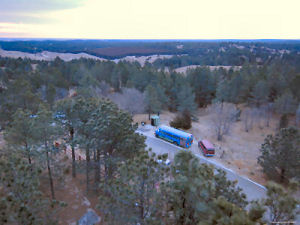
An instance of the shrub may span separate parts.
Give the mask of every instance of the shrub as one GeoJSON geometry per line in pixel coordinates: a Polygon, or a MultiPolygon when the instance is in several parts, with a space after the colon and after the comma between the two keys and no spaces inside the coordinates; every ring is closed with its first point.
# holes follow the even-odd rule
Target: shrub
{"type": "Polygon", "coordinates": [[[173,121],[170,122],[170,126],[175,128],[190,129],[192,127],[191,120],[191,116],[189,112],[185,110],[184,112],[179,114],[175,117],[173,121]]]}

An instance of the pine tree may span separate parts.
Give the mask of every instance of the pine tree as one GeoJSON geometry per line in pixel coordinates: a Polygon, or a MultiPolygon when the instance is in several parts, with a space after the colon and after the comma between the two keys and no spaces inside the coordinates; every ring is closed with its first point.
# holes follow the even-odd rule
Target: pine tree
{"type": "Polygon", "coordinates": [[[257,203],[252,203],[250,207],[249,212],[246,211],[234,204],[226,200],[223,196],[219,196],[214,202],[213,209],[210,213],[210,218],[206,221],[201,222],[198,224],[205,225],[209,225],[213,224],[218,225],[234,225],[238,224],[249,225],[255,225],[259,224],[261,225],[265,224],[263,217],[265,210],[261,204],[257,203]]]}
{"type": "Polygon", "coordinates": [[[156,113],[160,112],[163,108],[162,102],[161,101],[159,97],[159,95],[155,88],[151,85],[148,85],[145,90],[145,94],[146,110],[148,112],[149,116],[149,121],[150,119],[150,114],[152,113],[156,113]]]}
{"type": "Polygon", "coordinates": [[[216,90],[216,86],[214,78],[212,73],[208,67],[204,67],[206,68],[198,68],[187,73],[187,79],[192,87],[195,94],[195,98],[197,103],[199,107],[204,107],[209,104],[215,95],[216,90]]]}
{"type": "Polygon", "coordinates": [[[94,130],[90,128],[89,122],[92,117],[92,116],[96,109],[99,105],[97,100],[93,98],[85,98],[79,97],[76,101],[74,108],[76,112],[78,119],[78,120],[75,125],[75,130],[77,130],[78,134],[76,137],[75,142],[78,143],[81,149],[85,149],[86,161],[86,192],[88,193],[90,189],[90,175],[89,173],[91,169],[91,150],[92,150],[96,149],[92,142],[92,139],[94,134],[94,130]]]}
{"type": "Polygon", "coordinates": [[[261,80],[255,85],[253,90],[251,94],[252,94],[252,99],[256,106],[259,106],[264,103],[268,101],[269,92],[269,88],[267,82],[263,80],[261,80]]]}
{"type": "MultiPolygon", "coordinates": [[[[46,198],[40,190],[39,176],[42,170],[37,166],[33,167],[26,162],[19,156],[10,154],[0,156],[0,199],[1,197],[0,206],[0,224],[30,224],[34,225],[45,224],[57,224],[55,213],[59,210],[60,206],[64,206],[64,202],[52,201],[46,198]]],[[[6,152],[8,149],[4,149],[6,152]]]]}
{"type": "Polygon", "coordinates": [[[275,136],[271,135],[267,136],[267,137],[261,147],[261,156],[258,157],[258,162],[262,167],[265,174],[270,178],[275,180],[279,179],[280,182],[284,182],[291,178],[300,179],[300,170],[299,166],[300,156],[300,136],[299,129],[292,127],[281,129],[275,136]]]}
{"type": "Polygon", "coordinates": [[[269,182],[266,187],[267,187],[267,198],[263,200],[265,206],[268,208],[270,216],[270,223],[278,223],[282,222],[293,221],[296,217],[296,212],[297,204],[299,204],[299,201],[293,197],[293,195],[297,189],[298,188],[298,184],[292,182],[288,188],[286,188],[278,184],[273,182],[269,182]]]}
{"type": "Polygon", "coordinates": [[[295,113],[297,106],[297,101],[295,100],[290,92],[285,92],[284,94],[277,98],[274,102],[274,107],[277,112],[283,114],[288,114],[295,113]]]}
{"type": "Polygon", "coordinates": [[[209,166],[206,164],[200,164],[199,161],[191,152],[181,151],[175,156],[174,162],[171,168],[171,175],[172,179],[163,187],[163,195],[165,199],[167,215],[174,215],[168,217],[168,224],[200,224],[205,221],[211,221],[214,210],[213,210],[216,206],[215,202],[221,195],[228,202],[244,209],[247,203],[245,194],[241,193],[241,189],[235,187],[235,183],[227,180],[225,172],[221,170],[214,172],[214,168],[209,166]]]}
{"type": "MultiPolygon", "coordinates": [[[[102,100],[97,103],[99,104],[97,108],[93,113],[87,124],[90,130],[94,130],[90,140],[93,145],[97,150],[96,152],[97,161],[96,163],[97,167],[96,171],[100,171],[100,155],[102,155],[104,161],[105,173],[105,179],[109,179],[112,178],[116,169],[116,163],[119,161],[123,161],[136,155],[139,151],[145,147],[144,138],[135,132],[137,127],[134,125],[132,125],[132,119],[130,115],[126,112],[119,110],[117,106],[113,103],[107,100],[102,100]]],[[[95,177],[99,177],[98,175],[95,177]]]]}
{"type": "Polygon", "coordinates": [[[72,176],[76,178],[76,171],[75,150],[75,141],[74,137],[75,133],[75,127],[77,122],[78,124],[78,117],[75,105],[76,103],[76,99],[71,98],[67,98],[59,101],[56,104],[56,108],[55,106],[57,113],[56,115],[56,119],[66,131],[69,138],[68,137],[67,143],[71,145],[72,153],[72,176]]]}
{"type": "Polygon", "coordinates": [[[177,96],[178,108],[177,108],[179,112],[184,112],[185,110],[189,112],[192,116],[194,114],[197,109],[197,107],[195,101],[195,95],[192,90],[192,88],[188,85],[183,85],[180,90],[180,91],[177,96]]]}
{"type": "Polygon", "coordinates": [[[43,148],[46,158],[46,162],[50,187],[52,199],[55,199],[55,194],[54,190],[53,177],[51,166],[51,161],[50,156],[55,153],[52,152],[53,142],[59,133],[60,131],[60,127],[55,124],[54,121],[52,113],[45,105],[40,105],[36,117],[34,121],[34,131],[38,136],[38,138],[43,146],[43,148]]]}
{"type": "Polygon", "coordinates": [[[20,150],[25,154],[28,160],[28,163],[31,164],[32,162],[32,152],[34,151],[34,147],[37,143],[37,140],[35,132],[34,133],[33,120],[32,114],[30,111],[26,110],[18,109],[12,116],[13,120],[9,127],[5,130],[4,137],[8,144],[18,148],[20,150]]]}
{"type": "Polygon", "coordinates": [[[105,221],[109,224],[154,224],[162,219],[160,216],[162,199],[158,189],[161,182],[163,182],[168,171],[168,167],[163,165],[167,156],[165,155],[156,157],[155,154],[147,151],[143,151],[137,156],[120,165],[118,169],[118,175],[115,179],[111,180],[106,184],[102,184],[102,189],[104,192],[100,195],[98,207],[105,217],[105,221]],[[157,163],[157,158],[161,158],[161,163],[157,163]]]}

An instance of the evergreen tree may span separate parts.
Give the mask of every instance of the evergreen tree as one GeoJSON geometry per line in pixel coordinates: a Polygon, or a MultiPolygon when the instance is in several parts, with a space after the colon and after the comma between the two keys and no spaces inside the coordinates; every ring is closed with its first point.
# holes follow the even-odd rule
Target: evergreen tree
{"type": "Polygon", "coordinates": [[[297,107],[297,103],[290,92],[285,92],[285,93],[276,99],[274,103],[275,110],[279,113],[284,114],[288,114],[295,113],[297,107]]]}
{"type": "Polygon", "coordinates": [[[253,90],[252,93],[251,92],[253,102],[258,106],[259,106],[264,103],[268,101],[269,92],[269,88],[267,82],[263,80],[261,80],[255,85],[253,90]]]}
{"type": "MultiPolygon", "coordinates": [[[[74,107],[74,109],[78,118],[78,120],[75,124],[75,130],[77,130],[77,134],[75,140],[75,142],[79,144],[80,148],[85,150],[86,162],[86,192],[88,193],[90,189],[90,173],[89,175],[91,168],[91,152],[93,149],[94,151],[96,146],[93,145],[92,140],[95,131],[90,127],[89,122],[92,117],[92,116],[96,109],[99,105],[97,100],[93,98],[88,98],[88,99],[80,97],[76,99],[76,103],[74,107]]],[[[96,157],[93,158],[96,159],[96,157]]]]}
{"type": "Polygon", "coordinates": [[[219,81],[219,82],[216,89],[216,99],[221,102],[229,102],[231,101],[230,92],[230,88],[229,81],[225,80],[221,80],[223,81],[219,81]]]}
{"type": "Polygon", "coordinates": [[[215,81],[213,75],[209,69],[210,68],[204,67],[206,68],[198,68],[187,73],[187,81],[188,79],[192,88],[193,86],[193,90],[195,94],[195,99],[199,107],[202,107],[208,105],[214,97],[215,95],[216,90],[216,86],[215,81]]]}
{"type": "Polygon", "coordinates": [[[188,85],[183,85],[180,90],[180,91],[177,96],[178,108],[177,108],[179,112],[187,111],[192,115],[194,114],[197,109],[197,107],[195,101],[195,94],[192,92],[192,88],[188,85]]]}
{"type": "Polygon", "coordinates": [[[292,127],[281,129],[275,136],[271,135],[267,136],[267,137],[261,147],[261,156],[258,157],[258,162],[262,167],[264,172],[269,178],[274,179],[278,179],[282,182],[284,182],[291,178],[300,179],[300,170],[299,166],[300,156],[300,136],[299,129],[292,127]]]}
{"type": "Polygon", "coordinates": [[[118,109],[118,107],[113,103],[107,100],[102,100],[98,102],[98,108],[93,112],[92,116],[89,120],[87,125],[93,132],[90,140],[92,144],[96,149],[96,172],[98,173],[96,176],[98,182],[100,178],[100,158],[102,155],[104,166],[105,180],[110,179],[113,177],[117,167],[117,163],[133,157],[139,153],[139,151],[145,147],[144,138],[135,132],[137,126],[132,124],[132,117],[127,113],[118,109]]]}
{"type": "Polygon", "coordinates": [[[162,103],[160,100],[159,95],[156,90],[152,85],[148,85],[145,90],[145,94],[146,110],[148,112],[149,116],[149,121],[150,119],[150,114],[153,113],[157,113],[161,111],[163,107],[162,103]]]}
{"type": "Polygon", "coordinates": [[[160,193],[158,189],[160,183],[164,181],[167,173],[168,167],[164,166],[167,155],[155,157],[155,154],[147,151],[143,151],[137,156],[120,165],[118,169],[118,175],[115,179],[111,180],[106,184],[102,184],[102,188],[103,192],[100,197],[98,207],[105,217],[105,221],[109,224],[158,224],[162,218],[160,214],[162,205],[160,193]],[[158,163],[158,158],[162,158],[161,163],[158,163]]]}
{"type": "Polygon", "coordinates": [[[35,134],[32,114],[30,111],[26,110],[19,109],[14,113],[13,117],[12,115],[13,120],[9,127],[5,130],[4,137],[8,144],[13,146],[17,148],[23,152],[27,158],[28,159],[28,163],[31,164],[32,162],[32,154],[34,146],[37,144],[36,134],[35,134]]]}
{"type": "Polygon", "coordinates": [[[55,116],[57,121],[59,121],[61,125],[65,130],[66,131],[69,138],[67,139],[67,143],[71,145],[72,155],[72,176],[76,178],[76,171],[75,150],[75,141],[74,137],[75,133],[75,128],[76,124],[78,121],[78,117],[75,105],[76,103],[76,99],[72,98],[69,98],[58,101],[56,104],[56,107],[57,113],[55,116]]]}
{"type": "Polygon", "coordinates": [[[244,209],[247,203],[245,195],[241,193],[241,189],[235,187],[235,183],[227,180],[225,172],[220,170],[215,173],[214,168],[209,166],[206,164],[200,164],[199,161],[191,152],[181,151],[175,156],[174,163],[171,168],[171,176],[172,178],[162,189],[165,200],[167,212],[164,215],[172,215],[167,218],[168,224],[201,224],[205,221],[211,221],[215,206],[215,200],[222,196],[229,202],[238,206],[244,209]]]}
{"type": "Polygon", "coordinates": [[[53,143],[55,139],[60,131],[60,127],[55,124],[54,121],[52,113],[45,105],[40,105],[36,117],[34,121],[34,131],[38,136],[38,138],[43,146],[46,160],[47,169],[48,173],[49,183],[52,199],[55,199],[55,196],[53,180],[53,173],[51,167],[51,161],[50,157],[54,154],[53,149],[53,143]]]}
{"type": "Polygon", "coordinates": [[[202,221],[197,224],[206,225],[235,225],[239,224],[248,225],[255,225],[259,224],[261,225],[265,224],[263,217],[265,210],[261,204],[257,203],[252,203],[248,213],[247,211],[242,209],[236,205],[231,203],[228,201],[222,196],[221,196],[214,200],[214,204],[213,209],[210,214],[210,218],[206,221],[202,221]]]}
{"type": "Polygon", "coordinates": [[[10,82],[8,86],[2,94],[1,92],[0,98],[1,102],[0,113],[0,122],[4,128],[8,124],[12,121],[12,116],[17,110],[19,108],[26,110],[33,111],[33,112],[37,110],[39,102],[40,102],[39,98],[33,93],[32,86],[29,82],[29,81],[25,79],[20,78],[11,82],[10,82]]]}
{"type": "Polygon", "coordinates": [[[270,216],[270,223],[277,223],[291,221],[295,220],[296,216],[296,212],[297,204],[299,204],[299,201],[293,197],[293,195],[297,189],[298,185],[297,183],[291,183],[289,188],[286,188],[278,184],[273,182],[269,182],[266,187],[267,187],[267,198],[263,201],[265,206],[268,208],[270,216]]]}
{"type": "Polygon", "coordinates": [[[61,206],[65,205],[64,203],[47,199],[40,190],[39,176],[41,171],[37,166],[33,167],[16,155],[10,154],[8,155],[0,155],[0,196],[1,199],[0,204],[0,224],[30,224],[34,225],[47,224],[57,224],[56,217],[55,215],[61,206]]]}

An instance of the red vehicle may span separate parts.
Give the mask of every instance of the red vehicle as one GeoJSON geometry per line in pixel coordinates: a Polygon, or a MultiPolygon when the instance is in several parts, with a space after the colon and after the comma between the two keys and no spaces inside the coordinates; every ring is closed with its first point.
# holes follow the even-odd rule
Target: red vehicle
{"type": "Polygon", "coordinates": [[[215,152],[214,146],[207,140],[203,140],[198,142],[198,146],[202,151],[205,157],[206,156],[214,156],[215,152]]]}

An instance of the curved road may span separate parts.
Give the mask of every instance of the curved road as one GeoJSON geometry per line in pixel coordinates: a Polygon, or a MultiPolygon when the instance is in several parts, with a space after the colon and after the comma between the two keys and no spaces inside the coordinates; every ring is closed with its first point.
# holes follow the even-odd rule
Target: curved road
{"type": "MultiPolygon", "coordinates": [[[[201,163],[208,163],[213,165],[217,168],[223,169],[227,174],[227,178],[231,180],[237,180],[237,185],[243,189],[243,191],[247,196],[248,201],[254,200],[266,197],[266,188],[263,186],[247,178],[240,175],[216,162],[207,158],[200,154],[195,154],[199,159],[201,163]]],[[[178,150],[185,150],[185,149],[155,137],[145,132],[139,130],[138,132],[146,137],[146,143],[149,148],[152,148],[152,151],[158,154],[168,153],[170,160],[174,160],[173,159],[178,150]]],[[[197,144],[194,141],[192,148],[198,148],[197,144]]]]}

